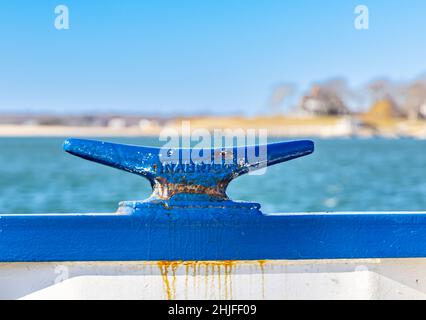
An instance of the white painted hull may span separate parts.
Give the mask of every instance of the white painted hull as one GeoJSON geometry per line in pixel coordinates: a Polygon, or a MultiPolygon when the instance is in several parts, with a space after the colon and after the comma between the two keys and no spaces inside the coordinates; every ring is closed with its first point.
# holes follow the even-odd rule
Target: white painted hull
{"type": "Polygon", "coordinates": [[[307,260],[291,261],[287,260],[208,262],[77,262],[55,263],[0,263],[0,298],[5,299],[426,299],[426,259],[364,259],[362,260],[307,260]]]}

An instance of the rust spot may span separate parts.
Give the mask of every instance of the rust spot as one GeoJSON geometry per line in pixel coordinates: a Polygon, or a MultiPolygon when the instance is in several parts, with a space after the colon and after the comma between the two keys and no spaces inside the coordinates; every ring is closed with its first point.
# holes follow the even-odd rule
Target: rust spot
{"type": "Polygon", "coordinates": [[[196,184],[174,183],[170,183],[164,178],[159,177],[155,180],[156,182],[153,188],[153,192],[152,196],[158,199],[164,200],[168,200],[175,195],[180,194],[186,193],[191,194],[205,194],[209,196],[215,197],[221,200],[228,200],[225,190],[229,182],[228,180],[219,181],[215,187],[209,187],[196,184]]]}
{"type": "Polygon", "coordinates": [[[219,150],[221,151],[216,151],[214,155],[215,155],[215,159],[220,159],[220,158],[228,160],[232,160],[233,158],[233,152],[230,150],[219,150]]]}

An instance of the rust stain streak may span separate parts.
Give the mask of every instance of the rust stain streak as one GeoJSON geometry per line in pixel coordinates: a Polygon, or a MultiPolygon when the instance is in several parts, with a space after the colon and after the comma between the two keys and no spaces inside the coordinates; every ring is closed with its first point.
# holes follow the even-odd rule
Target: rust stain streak
{"type": "Polygon", "coordinates": [[[173,262],[171,263],[172,277],[172,287],[173,299],[177,298],[176,297],[176,279],[176,271],[179,266],[182,263],[180,262],[173,262]]]}
{"type": "Polygon", "coordinates": [[[205,270],[204,271],[204,280],[205,294],[205,298],[208,299],[208,294],[209,290],[208,285],[209,271],[209,267],[208,269],[209,265],[207,264],[206,264],[203,266],[205,270]]]}
{"type": "Polygon", "coordinates": [[[189,269],[189,265],[187,264],[185,264],[185,299],[188,300],[188,285],[189,269]]]}
{"type": "Polygon", "coordinates": [[[264,267],[266,263],[266,261],[264,260],[258,260],[258,263],[261,270],[262,276],[262,299],[265,299],[265,282],[264,267]]]}
{"type": "MultiPolygon", "coordinates": [[[[224,299],[232,299],[232,294],[233,286],[232,275],[237,265],[238,261],[227,260],[229,261],[159,261],[157,264],[161,274],[167,299],[170,300],[175,299],[178,291],[177,284],[177,277],[178,271],[181,266],[185,266],[185,299],[188,299],[189,294],[188,293],[189,277],[192,276],[193,286],[193,294],[195,295],[199,294],[200,288],[197,287],[202,283],[204,286],[204,293],[206,298],[208,298],[215,295],[216,290],[215,285],[215,281],[218,280],[218,293],[221,298],[224,292],[224,299]],[[204,278],[204,281],[200,283],[199,280],[200,276],[204,278]],[[192,268],[192,275],[190,271],[192,268]],[[224,282],[222,287],[222,281],[224,282]]],[[[258,262],[262,270],[264,262],[260,259],[258,262]]]]}
{"type": "Polygon", "coordinates": [[[215,288],[215,265],[211,265],[211,284],[210,288],[212,293],[213,293],[213,297],[215,292],[216,291],[215,288]]]}
{"type": "Polygon", "coordinates": [[[166,294],[167,299],[170,300],[172,299],[172,295],[171,291],[170,284],[168,277],[168,268],[169,262],[165,261],[159,261],[158,263],[158,267],[159,267],[165,288],[166,294]]]}
{"type": "Polygon", "coordinates": [[[222,290],[221,279],[221,269],[220,265],[217,265],[218,271],[218,284],[219,296],[221,297],[222,292],[221,288],[222,290]]]}

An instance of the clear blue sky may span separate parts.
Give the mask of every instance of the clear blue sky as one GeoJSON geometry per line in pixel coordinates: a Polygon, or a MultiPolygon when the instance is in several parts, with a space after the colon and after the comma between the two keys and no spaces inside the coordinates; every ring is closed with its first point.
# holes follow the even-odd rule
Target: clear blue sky
{"type": "Polygon", "coordinates": [[[108,1],[104,0],[90,1],[61,0],[51,1],[14,0],[0,2],[0,111],[50,111],[60,113],[83,112],[136,112],[156,114],[181,113],[240,113],[253,114],[262,112],[274,86],[283,82],[293,82],[302,90],[313,82],[336,76],[346,77],[355,87],[376,77],[386,76],[396,80],[409,80],[426,72],[426,0],[358,0],[314,0],[308,1],[232,0],[108,1]],[[359,4],[367,5],[370,12],[370,30],[359,31],[354,28],[354,7],[359,4]],[[59,31],[54,28],[54,7],[59,4],[68,5],[70,15],[70,29],[59,31]]]}

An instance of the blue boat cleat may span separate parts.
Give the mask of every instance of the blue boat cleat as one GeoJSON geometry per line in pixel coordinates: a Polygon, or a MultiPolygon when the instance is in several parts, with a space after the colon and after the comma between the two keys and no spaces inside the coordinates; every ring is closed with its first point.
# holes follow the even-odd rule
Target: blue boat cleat
{"type": "Polygon", "coordinates": [[[153,191],[152,195],[148,199],[141,201],[125,201],[120,203],[119,212],[136,212],[141,209],[148,209],[153,206],[160,204],[167,208],[179,207],[188,208],[223,208],[230,209],[235,208],[240,210],[244,208],[258,210],[261,206],[256,203],[250,203],[230,200],[225,192],[229,183],[238,176],[276,164],[313,153],[314,147],[313,141],[305,140],[273,143],[264,145],[247,146],[226,148],[199,148],[189,149],[145,147],[82,139],[68,139],[63,143],[64,150],[76,156],[142,176],[150,181],[153,191]]]}

